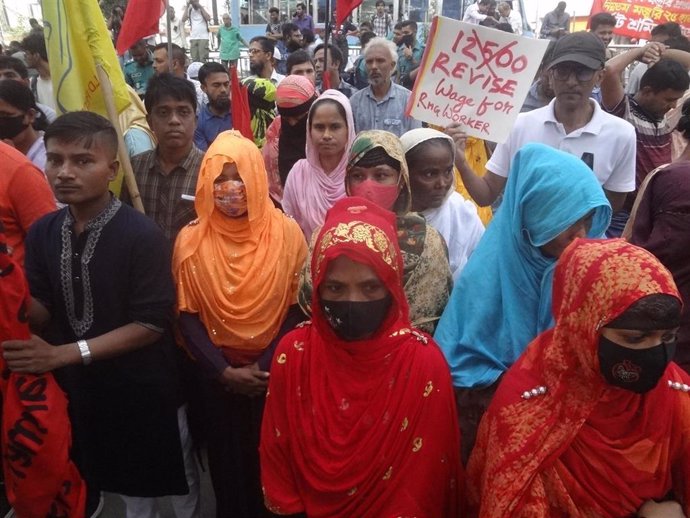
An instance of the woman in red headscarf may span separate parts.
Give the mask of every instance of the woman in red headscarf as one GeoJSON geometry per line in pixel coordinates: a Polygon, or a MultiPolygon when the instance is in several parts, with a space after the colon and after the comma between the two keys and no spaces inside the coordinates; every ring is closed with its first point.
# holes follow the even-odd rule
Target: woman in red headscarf
{"type": "Polygon", "coordinates": [[[573,518],[680,517],[690,512],[690,378],[672,360],[681,309],[680,299],[671,275],[651,253],[620,240],[596,241],[578,239],[561,256],[554,277],[553,304],[556,326],[535,339],[505,376],[483,420],[468,467],[469,502],[475,514],[484,518],[524,518],[569,517],[573,518]]]}
{"type": "Polygon", "coordinates": [[[444,518],[460,516],[458,497],[462,480],[459,459],[459,438],[450,376],[444,358],[431,337],[411,328],[401,280],[403,265],[395,228],[395,215],[360,197],[341,199],[329,212],[318,236],[311,260],[314,290],[312,302],[313,320],[284,337],[276,350],[265,411],[260,450],[263,484],[268,508],[282,515],[303,512],[311,518],[326,517],[388,518],[397,516],[444,518]]]}

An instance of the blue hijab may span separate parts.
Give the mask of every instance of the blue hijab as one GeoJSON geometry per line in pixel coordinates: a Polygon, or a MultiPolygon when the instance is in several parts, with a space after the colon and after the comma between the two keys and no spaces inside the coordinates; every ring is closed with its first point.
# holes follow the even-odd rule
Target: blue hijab
{"type": "Polygon", "coordinates": [[[610,223],[611,209],[603,190],[592,171],[579,158],[542,144],[527,144],[519,150],[513,159],[502,204],[461,274],[438,325],[434,338],[441,347],[450,366],[455,387],[476,388],[489,386],[514,363],[532,339],[552,325],[551,301],[553,272],[557,259],[544,256],[539,248],[553,239],[589,213],[594,210],[592,225],[587,237],[597,238],[602,236],[610,223]]]}

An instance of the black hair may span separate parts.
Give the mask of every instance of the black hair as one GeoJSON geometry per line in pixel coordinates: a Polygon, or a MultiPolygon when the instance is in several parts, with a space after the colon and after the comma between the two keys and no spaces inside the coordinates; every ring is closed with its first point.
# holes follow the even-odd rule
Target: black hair
{"type": "Polygon", "coordinates": [[[26,66],[20,59],[8,56],[4,56],[0,55],[0,70],[12,69],[17,72],[22,79],[28,79],[28,70],[26,66]]]}
{"type": "Polygon", "coordinates": [[[403,24],[402,22],[398,22],[393,26],[394,30],[401,30],[403,26],[403,24]]]}
{"type": "Polygon", "coordinates": [[[600,26],[616,26],[616,18],[611,13],[605,12],[600,12],[590,17],[590,31],[594,31],[600,26]]]}
{"type": "Polygon", "coordinates": [[[224,73],[229,75],[228,70],[221,64],[217,62],[210,61],[205,63],[199,68],[198,73],[198,80],[200,83],[205,85],[205,79],[210,75],[216,73],[224,73]]]}
{"type": "Polygon", "coordinates": [[[33,109],[38,113],[33,125],[34,129],[39,130],[45,130],[47,126],[46,117],[36,104],[35,98],[30,88],[24,84],[20,82],[12,80],[2,80],[0,83],[0,99],[21,111],[26,113],[29,109],[33,109]]]}
{"type": "Polygon", "coordinates": [[[680,50],[686,52],[690,52],[690,40],[684,36],[674,37],[670,38],[663,43],[670,49],[680,50]]]}
{"type": "Polygon", "coordinates": [[[385,4],[384,0],[377,0],[375,4],[376,7],[380,5],[383,5],[385,8],[385,4]]]}
{"type": "Polygon", "coordinates": [[[669,89],[680,91],[686,91],[690,85],[690,79],[687,72],[681,64],[676,61],[669,59],[661,59],[647,70],[641,78],[639,90],[649,86],[654,93],[669,89]]]}
{"type": "Polygon", "coordinates": [[[412,20],[406,20],[402,22],[401,23],[401,28],[407,27],[411,27],[415,33],[417,32],[418,28],[418,26],[416,22],[412,20]]]}
{"type": "Polygon", "coordinates": [[[690,99],[687,99],[683,104],[681,110],[681,116],[679,120],[677,125],[676,130],[682,133],[683,137],[687,140],[690,140],[690,99]]]}
{"type": "MultiPolygon", "coordinates": [[[[342,52],[338,47],[334,45],[329,43],[328,47],[330,51],[329,56],[329,61],[338,63],[339,67],[343,65],[343,56],[342,52]]],[[[318,51],[324,49],[325,45],[323,42],[315,47],[314,52],[314,57],[318,51]]]]}
{"type": "Polygon", "coordinates": [[[115,157],[118,147],[118,139],[116,131],[111,122],[104,117],[93,112],[83,111],[74,111],[60,116],[45,130],[44,141],[47,145],[52,138],[64,143],[83,142],[85,147],[89,149],[96,144],[101,144],[107,147],[115,157]]]}
{"type": "Polygon", "coordinates": [[[360,38],[359,36],[361,48],[365,48],[368,43],[372,39],[376,37],[375,33],[371,31],[366,31],[362,33],[360,33],[360,38]]]}
{"type": "Polygon", "coordinates": [[[308,45],[312,44],[315,40],[315,36],[313,32],[309,29],[305,29],[301,31],[303,38],[303,45],[307,46],[308,45]]]}
{"type": "Polygon", "coordinates": [[[186,79],[175,76],[169,73],[165,73],[153,77],[149,80],[144,98],[144,102],[147,113],[151,114],[155,106],[161,102],[166,98],[171,98],[177,101],[185,102],[186,101],[190,103],[194,111],[196,111],[197,105],[197,100],[196,91],[194,85],[186,79]]]}
{"type": "Polygon", "coordinates": [[[352,167],[374,167],[380,165],[387,165],[399,172],[401,171],[401,162],[390,156],[383,147],[377,146],[365,153],[352,167]]]}
{"type": "Polygon", "coordinates": [[[666,23],[658,25],[651,30],[651,36],[666,35],[671,38],[682,36],[681,28],[679,24],[674,22],[666,22],[666,23]]]}
{"type": "Polygon", "coordinates": [[[296,4],[296,8],[298,7],[302,7],[302,8],[305,12],[307,9],[306,5],[304,3],[300,2],[296,4]]]}
{"type": "Polygon", "coordinates": [[[44,37],[42,33],[37,33],[33,32],[26,36],[22,41],[21,45],[24,50],[28,52],[35,53],[39,54],[44,61],[48,61],[47,51],[44,37]]]}
{"type": "MultiPolygon", "coordinates": [[[[186,54],[183,48],[176,44],[172,42],[172,61],[177,61],[183,68],[186,63],[186,54]]],[[[167,55],[168,43],[166,42],[158,44],[153,47],[154,52],[158,50],[164,49],[167,55]]]]}
{"type": "Polygon", "coordinates": [[[334,105],[345,122],[346,126],[348,125],[348,121],[347,116],[345,109],[341,104],[334,100],[326,98],[327,99],[317,99],[313,104],[310,110],[311,116],[309,122],[309,128],[311,131],[311,126],[313,122],[313,116],[318,108],[323,105],[328,104],[334,105]]]}
{"type": "MultiPolygon", "coordinates": [[[[146,40],[142,39],[141,39],[133,43],[129,48],[130,50],[143,47],[147,49],[147,45],[146,40]]],[[[167,48],[167,42],[166,44],[166,50],[167,48]]]]}
{"type": "Polygon", "coordinates": [[[671,295],[663,294],[652,294],[639,299],[630,306],[620,315],[605,325],[605,327],[616,329],[651,330],[657,330],[672,329],[680,325],[682,308],[681,303],[677,298],[671,295]]]}
{"type": "Polygon", "coordinates": [[[496,4],[495,0],[481,0],[477,3],[479,3],[479,5],[487,5],[491,6],[492,4],[494,5],[496,4]]]}
{"type": "Polygon", "coordinates": [[[299,49],[289,54],[287,59],[286,64],[287,75],[290,75],[293,67],[305,63],[309,63],[313,64],[312,60],[308,52],[302,49],[299,49]]]}
{"type": "Polygon", "coordinates": [[[273,56],[275,46],[272,40],[264,36],[255,36],[250,40],[250,44],[255,42],[259,43],[259,44],[264,52],[269,53],[273,56]]]}
{"type": "Polygon", "coordinates": [[[300,30],[298,26],[296,24],[289,22],[283,24],[282,29],[282,34],[284,39],[288,39],[292,34],[293,32],[298,31],[300,30]]]}
{"type": "Polygon", "coordinates": [[[510,23],[505,22],[503,23],[499,23],[494,25],[493,28],[494,28],[501,31],[509,33],[514,33],[514,31],[510,23]]]}
{"type": "Polygon", "coordinates": [[[279,9],[276,7],[272,7],[267,11],[270,13],[277,12],[275,13],[280,13],[279,9]]]}

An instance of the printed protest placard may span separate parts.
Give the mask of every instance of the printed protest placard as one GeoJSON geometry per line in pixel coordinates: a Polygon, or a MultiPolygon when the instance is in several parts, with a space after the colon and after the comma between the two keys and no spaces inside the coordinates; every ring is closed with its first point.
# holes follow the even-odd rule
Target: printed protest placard
{"type": "Polygon", "coordinates": [[[519,37],[512,34],[443,17],[436,16],[433,20],[429,38],[414,89],[407,106],[406,113],[414,118],[443,127],[455,122],[462,124],[469,135],[499,143],[505,141],[526,97],[549,41],[519,37]]]}

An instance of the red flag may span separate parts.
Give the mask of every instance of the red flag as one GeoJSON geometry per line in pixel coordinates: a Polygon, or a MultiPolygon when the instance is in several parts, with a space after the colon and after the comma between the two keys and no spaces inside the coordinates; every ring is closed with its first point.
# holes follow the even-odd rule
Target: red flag
{"type": "Polygon", "coordinates": [[[236,67],[231,67],[231,94],[232,92],[231,102],[233,129],[237,130],[245,137],[253,141],[254,139],[253,132],[251,126],[251,114],[249,105],[248,92],[246,87],[240,84],[236,67]]]}
{"type": "MultiPolygon", "coordinates": [[[[21,374],[9,371],[0,355],[0,390],[2,394],[2,424],[0,432],[5,482],[7,498],[18,516],[25,518],[42,518],[48,516],[62,516],[74,518],[83,518],[85,510],[86,486],[77,468],[68,455],[72,446],[71,429],[67,411],[67,399],[50,372],[42,374],[21,374]]],[[[0,224],[0,342],[7,340],[25,340],[30,338],[26,309],[29,302],[29,291],[22,269],[7,255],[4,235],[0,224]]]]}
{"type": "Polygon", "coordinates": [[[341,25],[346,18],[350,15],[355,8],[362,4],[362,0],[336,0],[336,24],[341,25]]]}
{"type": "Polygon", "coordinates": [[[165,0],[130,0],[127,7],[121,29],[116,44],[116,48],[119,55],[123,55],[133,44],[145,37],[159,33],[159,21],[163,14],[165,9],[165,0]]]}

